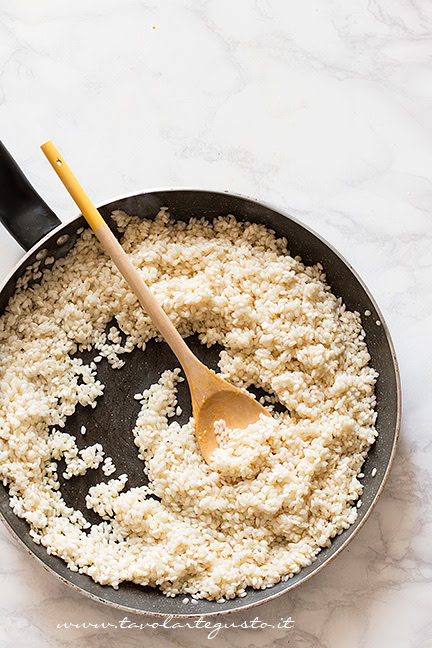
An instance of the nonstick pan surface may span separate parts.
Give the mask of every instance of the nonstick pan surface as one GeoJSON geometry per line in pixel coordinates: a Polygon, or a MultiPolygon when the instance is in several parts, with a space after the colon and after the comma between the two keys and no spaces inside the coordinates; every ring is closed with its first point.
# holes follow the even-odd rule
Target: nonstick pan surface
{"type": "MultiPolygon", "coordinates": [[[[367,518],[381,491],[388,474],[397,442],[400,418],[400,388],[397,364],[389,331],[371,294],[353,269],[329,244],[298,221],[263,204],[238,195],[191,189],[170,189],[144,192],[116,199],[99,207],[104,218],[114,227],[110,215],[116,208],[143,218],[153,218],[162,206],[167,206],[173,219],[187,220],[191,217],[205,217],[210,220],[219,215],[233,214],[237,219],[264,224],[288,239],[288,248],[293,256],[300,255],[306,264],[322,263],[333,293],[342,298],[348,309],[360,311],[373,367],[380,373],[376,386],[378,438],[370,450],[364,465],[362,505],[356,522],[333,540],[330,546],[322,549],[313,563],[288,580],[264,590],[248,590],[247,596],[220,603],[200,599],[195,606],[183,604],[184,595],[168,599],[157,589],[123,582],[118,590],[97,584],[87,575],[71,572],[60,558],[47,554],[46,549],[30,540],[28,523],[14,515],[10,507],[7,487],[0,486],[0,515],[18,540],[52,572],[79,591],[98,600],[127,611],[157,615],[196,616],[223,614],[247,608],[269,600],[299,585],[321,569],[345,547],[367,518]],[[373,467],[377,469],[375,477],[371,475],[373,467]],[[369,309],[371,316],[363,316],[369,309]]],[[[158,380],[163,370],[179,365],[165,342],[150,341],[144,352],[138,349],[121,357],[127,362],[121,370],[112,370],[104,361],[99,365],[98,378],[107,386],[95,409],[79,406],[68,420],[65,430],[76,437],[80,446],[101,442],[107,455],[112,456],[120,474],[125,472],[129,475],[128,487],[139,486],[146,479],[132,439],[132,432],[140,406],[132,396],[158,380]],[[85,439],[79,434],[82,424],[88,429],[85,439]]],[[[64,257],[74,244],[80,229],[87,227],[82,215],[63,225],[29,185],[3,148],[0,152],[0,180],[7,181],[7,190],[0,199],[0,218],[11,232],[29,251],[0,288],[0,314],[4,312],[17,280],[40,255],[64,257]]],[[[63,483],[62,492],[67,504],[81,509],[91,522],[100,523],[100,518],[86,509],[84,501],[89,487],[108,478],[98,469],[63,483]]],[[[203,362],[216,370],[220,347],[205,348],[193,337],[187,340],[193,350],[203,362]]],[[[186,422],[191,413],[186,383],[179,383],[179,403],[183,411],[180,422],[186,422]]],[[[84,352],[81,357],[91,359],[84,352]]]]}

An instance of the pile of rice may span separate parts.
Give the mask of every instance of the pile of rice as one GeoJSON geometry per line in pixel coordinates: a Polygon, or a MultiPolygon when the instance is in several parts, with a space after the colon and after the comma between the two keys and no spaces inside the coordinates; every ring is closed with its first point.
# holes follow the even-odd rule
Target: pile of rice
{"type": "Polygon", "coordinates": [[[142,405],[134,430],[122,430],[125,441],[134,440],[150,481],[148,486],[127,489],[127,475],[103,478],[115,470],[111,458],[104,460],[103,441],[79,452],[74,438],[63,429],[78,403],[94,407],[105,386],[97,379],[98,363],[104,356],[113,367],[121,369],[124,355],[157,336],[157,331],[89,230],[85,230],[68,256],[42,271],[36,263],[23,278],[0,321],[0,476],[9,487],[11,508],[29,523],[32,539],[63,559],[71,570],[87,574],[97,582],[117,587],[123,581],[158,586],[167,597],[186,592],[194,597],[221,601],[246,594],[246,587],[266,588],[295,574],[357,518],[356,502],[362,493],[361,465],[376,436],[374,387],[377,375],[370,365],[359,313],[349,311],[329,290],[321,264],[309,268],[288,254],[287,243],[263,226],[237,222],[233,216],[173,223],[164,208],[152,222],[115,212],[124,248],[183,337],[198,333],[203,345],[222,344],[219,366],[221,375],[242,389],[254,384],[271,395],[266,406],[273,416],[264,418],[244,435],[219,423],[216,430],[222,445],[210,468],[201,457],[195,438],[193,420],[182,426],[176,420],[176,390],[181,370],[165,371],[158,382],[137,396],[142,405]],[[66,506],[61,493],[56,463],[61,457],[66,461],[65,477],[75,479],[87,469],[100,470],[100,484],[89,489],[86,504],[101,516],[101,524],[90,525],[83,512],[66,506]],[[96,362],[86,364],[72,355],[83,349],[93,350],[96,362]],[[286,407],[281,414],[272,409],[276,401],[286,407]],[[113,316],[119,325],[105,332],[113,316]]]}

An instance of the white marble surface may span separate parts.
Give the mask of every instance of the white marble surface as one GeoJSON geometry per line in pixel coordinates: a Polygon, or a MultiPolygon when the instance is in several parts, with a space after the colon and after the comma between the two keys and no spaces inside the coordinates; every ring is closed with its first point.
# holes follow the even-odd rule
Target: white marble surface
{"type": "MultiPolygon", "coordinates": [[[[204,630],[56,629],[59,622],[117,623],[124,615],[82,597],[55,579],[23,551],[2,527],[0,531],[0,646],[66,647],[139,646],[260,646],[426,648],[432,640],[432,444],[431,440],[432,220],[432,5],[429,0],[304,0],[95,0],[64,3],[52,0],[4,0],[0,5],[0,103],[1,137],[36,186],[63,220],[76,211],[38,149],[47,137],[57,142],[97,202],[142,187],[184,186],[226,189],[252,195],[292,212],[331,241],[359,271],[378,300],[393,334],[402,374],[404,409],[401,441],[390,480],[369,521],[339,558],[305,585],[267,605],[220,620],[240,622],[258,616],[269,624],[291,615],[295,622],[294,630],[223,630],[211,641],[204,630]]],[[[5,276],[22,252],[2,229],[0,233],[0,277],[5,276]]]]}

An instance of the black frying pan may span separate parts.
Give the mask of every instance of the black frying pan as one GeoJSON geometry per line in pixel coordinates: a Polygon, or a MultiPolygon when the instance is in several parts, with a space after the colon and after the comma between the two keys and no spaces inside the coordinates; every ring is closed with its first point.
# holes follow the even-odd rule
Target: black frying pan
{"type": "MultiPolygon", "coordinates": [[[[353,269],[328,243],[296,220],[265,205],[238,195],[198,190],[169,189],[138,193],[113,200],[99,207],[103,217],[115,229],[110,215],[116,208],[144,218],[153,218],[162,206],[167,206],[173,219],[189,220],[191,216],[212,218],[231,213],[238,219],[264,224],[288,239],[291,255],[300,255],[306,264],[322,263],[333,292],[342,297],[349,310],[371,311],[371,316],[362,318],[373,367],[380,373],[376,387],[379,435],[364,464],[364,491],[358,517],[354,524],[333,540],[330,546],[321,550],[316,560],[289,580],[264,590],[249,590],[247,596],[222,603],[201,600],[193,607],[182,603],[183,597],[167,598],[157,589],[124,582],[117,590],[97,584],[89,576],[69,571],[62,560],[46,553],[46,549],[30,540],[28,524],[14,514],[9,506],[7,488],[0,486],[0,513],[7,526],[19,541],[51,571],[81,592],[113,606],[132,612],[160,615],[196,616],[227,613],[249,607],[269,600],[297,586],[322,568],[344,548],[365,521],[381,492],[392,462],[399,432],[401,395],[397,364],[389,331],[371,294],[353,269]],[[376,477],[370,474],[376,467],[376,477]]],[[[95,410],[78,406],[76,412],[68,420],[67,431],[76,436],[81,445],[102,441],[106,453],[113,458],[120,473],[127,472],[129,476],[128,487],[143,484],[144,475],[131,434],[140,406],[132,396],[143,389],[143,375],[149,385],[156,382],[164,369],[179,365],[166,344],[151,341],[144,352],[138,349],[121,357],[127,362],[121,371],[113,371],[104,363],[100,363],[99,376],[106,386],[104,394],[95,410]],[[84,442],[79,432],[83,424],[89,429],[84,442]]],[[[64,225],[33,189],[7,151],[0,143],[0,220],[27,252],[0,288],[0,314],[4,312],[17,280],[41,253],[58,258],[65,256],[77,240],[77,229],[88,226],[81,215],[64,225]]],[[[92,522],[101,522],[95,513],[93,519],[83,502],[88,488],[105,477],[100,471],[91,470],[84,476],[62,483],[62,492],[67,504],[80,508],[92,522]]],[[[209,367],[216,368],[220,348],[203,348],[195,338],[189,338],[190,347],[209,367]]],[[[183,410],[183,423],[191,414],[186,383],[180,383],[179,402],[183,410]]]]}

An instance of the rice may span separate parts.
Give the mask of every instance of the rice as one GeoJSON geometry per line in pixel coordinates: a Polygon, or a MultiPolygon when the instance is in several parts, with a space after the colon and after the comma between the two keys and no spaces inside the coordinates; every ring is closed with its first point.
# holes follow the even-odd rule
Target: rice
{"type": "Polygon", "coordinates": [[[113,461],[111,457],[106,457],[102,465],[102,469],[103,473],[107,476],[109,476],[115,472],[116,472],[116,467],[113,463],[113,461]]]}
{"type": "MultiPolygon", "coordinates": [[[[220,375],[241,388],[256,386],[268,394],[263,403],[270,414],[246,431],[230,430],[220,422],[216,430],[221,446],[208,467],[198,451],[192,419],[182,425],[178,422],[177,385],[182,379],[179,369],[164,372],[157,383],[137,394],[141,407],[132,436],[150,484],[127,489],[127,475],[103,482],[116,469],[99,442],[78,451],[75,438],[63,431],[78,404],[94,408],[105,387],[97,378],[97,363],[104,358],[114,370],[123,367],[123,355],[157,337],[157,331],[89,230],[84,230],[70,254],[43,269],[39,284],[30,281],[41,273],[39,260],[20,280],[0,323],[0,476],[10,492],[10,504],[16,514],[28,522],[32,539],[65,561],[71,570],[87,574],[97,582],[117,588],[123,580],[159,587],[166,596],[190,595],[192,605],[199,597],[219,601],[246,595],[246,587],[263,588],[287,579],[312,562],[321,549],[356,520],[362,492],[361,468],[368,450],[376,438],[375,385],[377,374],[371,366],[359,313],[347,311],[341,299],[332,295],[320,263],[310,268],[288,254],[287,241],[261,225],[237,222],[233,216],[219,217],[212,224],[203,219],[174,223],[163,208],[154,221],[134,218],[120,212],[115,213],[124,248],[183,337],[196,333],[203,345],[221,344],[220,375]],[[65,478],[74,478],[89,469],[102,470],[101,482],[89,489],[85,505],[102,517],[100,524],[90,524],[83,513],[66,505],[61,493],[57,469],[59,458],[66,460],[65,478]],[[87,364],[72,356],[79,350],[91,350],[95,358],[87,364]],[[283,404],[282,412],[275,411],[274,403],[283,404]],[[105,330],[115,316],[116,326],[105,330]]],[[[124,430],[125,443],[131,432],[124,430]]]]}
{"type": "MultiPolygon", "coordinates": [[[[261,473],[268,475],[264,469],[270,465],[270,459],[269,455],[273,452],[277,465],[281,461],[275,447],[283,441],[277,438],[282,430],[282,426],[278,424],[278,420],[261,414],[259,420],[241,429],[231,429],[227,427],[226,423],[223,419],[215,422],[214,428],[219,447],[212,455],[212,468],[225,477],[248,479],[256,478],[261,473]]],[[[253,488],[258,487],[256,483],[253,488]]]]}

